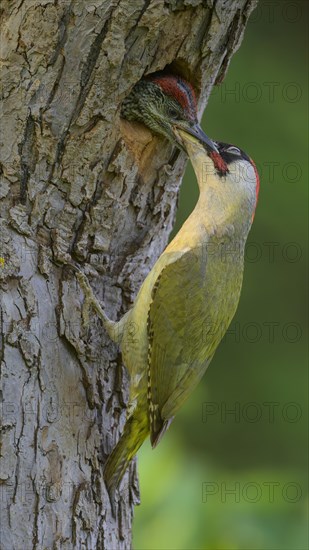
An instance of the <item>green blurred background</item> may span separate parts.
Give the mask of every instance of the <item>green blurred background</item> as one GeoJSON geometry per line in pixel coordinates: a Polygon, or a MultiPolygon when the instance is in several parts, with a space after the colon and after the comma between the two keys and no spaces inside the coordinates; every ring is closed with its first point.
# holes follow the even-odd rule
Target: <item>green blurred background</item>
{"type": "MultiPolygon", "coordinates": [[[[142,504],[135,512],[133,545],[136,550],[239,549],[308,549],[307,528],[307,471],[308,465],[307,442],[308,394],[307,371],[307,301],[306,297],[307,205],[307,35],[308,3],[301,1],[262,1],[249,22],[241,48],[232,59],[227,78],[220,87],[213,90],[203,121],[203,127],[211,137],[240,146],[255,159],[261,176],[261,190],[255,221],[249,236],[243,290],[237,314],[232,323],[230,332],[220,346],[203,381],[173,423],[168,433],[154,452],[147,442],[138,453],[142,504]]],[[[192,169],[188,166],[180,195],[176,231],[192,209],[197,198],[197,189],[192,169]]]]}

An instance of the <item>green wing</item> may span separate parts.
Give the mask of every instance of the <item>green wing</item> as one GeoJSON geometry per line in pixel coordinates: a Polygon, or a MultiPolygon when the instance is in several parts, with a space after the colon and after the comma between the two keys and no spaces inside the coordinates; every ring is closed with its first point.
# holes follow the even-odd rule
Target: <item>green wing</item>
{"type": "Polygon", "coordinates": [[[204,314],[207,310],[206,271],[206,258],[201,247],[184,253],[176,258],[172,256],[171,260],[162,271],[154,286],[148,317],[149,354],[148,361],[148,396],[150,420],[151,441],[153,446],[157,444],[176,412],[192,391],[202,376],[211,358],[207,344],[204,340],[204,314]]]}

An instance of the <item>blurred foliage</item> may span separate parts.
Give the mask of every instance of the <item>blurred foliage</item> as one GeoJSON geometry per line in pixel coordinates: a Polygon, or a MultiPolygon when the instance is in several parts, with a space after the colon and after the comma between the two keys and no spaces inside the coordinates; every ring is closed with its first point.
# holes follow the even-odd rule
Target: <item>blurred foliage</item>
{"type": "MultiPolygon", "coordinates": [[[[134,545],[135,550],[240,549],[308,549],[307,532],[307,408],[308,396],[306,346],[308,332],[306,286],[308,145],[307,132],[307,34],[308,2],[282,0],[274,2],[263,0],[249,22],[242,46],[233,58],[225,81],[213,90],[203,121],[203,127],[211,137],[240,146],[256,160],[261,178],[261,191],[255,220],[248,241],[243,290],[238,310],[229,333],[221,344],[203,381],[174,421],[168,433],[154,452],[146,443],[139,453],[139,464],[142,504],[135,512],[134,545]]],[[[193,208],[198,194],[194,175],[189,165],[180,194],[176,232],[193,208]]]]}

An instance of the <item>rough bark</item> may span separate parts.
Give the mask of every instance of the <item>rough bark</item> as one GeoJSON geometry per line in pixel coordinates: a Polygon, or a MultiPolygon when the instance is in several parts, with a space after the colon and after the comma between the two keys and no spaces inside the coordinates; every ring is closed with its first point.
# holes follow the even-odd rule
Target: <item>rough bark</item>
{"type": "Polygon", "coordinates": [[[1,501],[1,550],[52,549],[128,549],[131,545],[131,525],[134,504],[138,501],[138,484],[134,464],[122,483],[114,518],[102,479],[102,466],[117,439],[124,423],[128,381],[117,347],[109,341],[99,321],[93,316],[90,327],[84,328],[81,321],[82,293],[75,276],[64,264],[73,260],[89,273],[93,288],[112,318],[119,318],[129,307],[143,279],[165,246],[173,223],[178,189],[186,162],[185,156],[164,140],[154,137],[142,126],[121,121],[119,116],[121,101],[143,75],[169,66],[191,80],[199,92],[199,105],[202,112],[213,83],[222,80],[232,54],[240,43],[247,20],[257,0],[96,0],[84,2],[80,0],[3,0],[1,10],[2,46],[2,132],[0,204],[1,211],[0,274],[1,291],[2,459],[0,475],[1,501]]]}

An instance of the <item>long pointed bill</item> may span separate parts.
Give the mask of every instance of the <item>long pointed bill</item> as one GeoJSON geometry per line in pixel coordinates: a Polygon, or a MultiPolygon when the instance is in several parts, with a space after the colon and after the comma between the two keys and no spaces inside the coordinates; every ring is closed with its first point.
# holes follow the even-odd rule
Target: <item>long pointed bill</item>
{"type": "Polygon", "coordinates": [[[205,146],[209,153],[210,151],[214,152],[219,153],[217,147],[214,143],[203,131],[197,123],[192,126],[180,126],[179,124],[179,127],[175,126],[176,131],[178,129],[185,133],[186,133],[194,137],[201,143],[205,146]]]}

